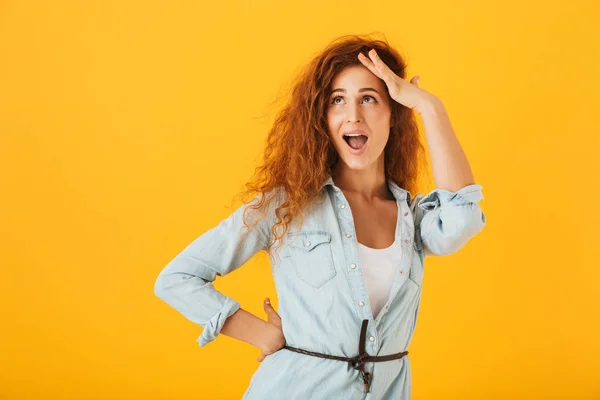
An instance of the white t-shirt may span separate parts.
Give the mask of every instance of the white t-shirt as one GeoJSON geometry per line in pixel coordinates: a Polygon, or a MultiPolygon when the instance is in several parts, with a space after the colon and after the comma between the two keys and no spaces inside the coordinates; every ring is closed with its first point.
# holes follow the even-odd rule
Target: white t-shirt
{"type": "Polygon", "coordinates": [[[401,261],[402,249],[397,239],[391,246],[383,249],[374,249],[358,243],[359,255],[363,269],[363,275],[367,289],[373,316],[375,319],[389,298],[390,291],[393,283],[399,271],[401,261]]]}

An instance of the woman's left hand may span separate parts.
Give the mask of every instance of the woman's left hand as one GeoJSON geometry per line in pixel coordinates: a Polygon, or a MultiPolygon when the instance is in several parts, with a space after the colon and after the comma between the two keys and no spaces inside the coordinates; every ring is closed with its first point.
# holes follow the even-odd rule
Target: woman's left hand
{"type": "Polygon", "coordinates": [[[439,101],[434,95],[418,87],[420,76],[413,77],[410,82],[408,82],[393,72],[379,57],[374,49],[368,52],[370,59],[360,53],[358,57],[362,64],[378,77],[384,81],[387,86],[391,98],[403,105],[414,110],[420,114],[434,101],[439,101]]]}
{"type": "Polygon", "coordinates": [[[285,336],[284,336],[281,317],[279,315],[274,309],[270,302],[269,298],[265,298],[263,306],[269,320],[265,322],[265,330],[263,331],[264,343],[258,346],[262,352],[257,359],[257,361],[261,362],[269,355],[281,350],[286,344],[285,336]]]}

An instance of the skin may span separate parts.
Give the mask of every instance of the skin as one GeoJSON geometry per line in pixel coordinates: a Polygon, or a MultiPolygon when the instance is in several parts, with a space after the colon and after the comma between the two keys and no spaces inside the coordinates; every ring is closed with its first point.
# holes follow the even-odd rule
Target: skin
{"type": "Polygon", "coordinates": [[[376,197],[388,198],[387,190],[384,173],[384,149],[389,138],[391,110],[390,102],[384,82],[363,66],[359,65],[345,68],[334,79],[332,83],[332,93],[328,101],[327,118],[327,125],[335,148],[340,158],[334,169],[333,174],[335,184],[347,193],[361,193],[364,198],[372,200],[376,197]],[[369,136],[365,151],[359,155],[352,154],[348,145],[343,138],[343,133],[355,129],[364,130],[369,136]],[[346,92],[338,92],[339,88],[346,92]]]}
{"type": "Polygon", "coordinates": [[[467,185],[474,184],[474,177],[466,156],[453,129],[450,119],[445,107],[439,98],[419,87],[419,77],[414,77],[408,82],[394,73],[377,55],[373,48],[369,53],[369,58],[361,54],[358,57],[362,64],[366,67],[376,76],[384,81],[393,100],[416,111],[422,118],[434,176],[436,188],[455,192],[467,185]]]}
{"type": "Polygon", "coordinates": [[[268,320],[264,323],[264,327],[261,333],[261,338],[263,338],[263,343],[258,346],[262,353],[257,357],[257,361],[262,362],[266,356],[271,354],[279,350],[284,347],[286,343],[282,327],[282,320],[271,304],[269,298],[265,298],[263,304],[263,308],[267,316],[268,320]]]}
{"type": "Polygon", "coordinates": [[[337,74],[332,83],[332,90],[326,115],[328,127],[334,146],[339,156],[339,161],[334,167],[332,176],[335,184],[341,189],[351,208],[355,224],[357,241],[363,245],[375,249],[389,248],[395,240],[395,223],[397,216],[397,208],[394,196],[389,190],[385,181],[385,148],[389,139],[391,111],[390,99],[384,82],[363,65],[349,66],[337,74]],[[343,138],[343,133],[359,128],[369,136],[364,152],[358,155],[351,153],[350,148],[343,138]]]}
{"type": "MultiPolygon", "coordinates": [[[[333,171],[334,183],[347,195],[355,198],[360,202],[375,204],[378,199],[394,199],[386,185],[384,150],[389,138],[391,111],[390,98],[394,92],[391,89],[388,97],[388,85],[382,78],[379,69],[373,61],[378,62],[375,58],[369,61],[359,56],[362,65],[346,67],[332,81],[332,91],[327,112],[327,124],[335,148],[340,158],[333,171]],[[343,133],[354,128],[365,131],[369,136],[366,150],[360,156],[351,153],[347,144],[343,138],[343,133]],[[346,92],[337,92],[336,89],[342,89],[346,92]],[[375,89],[360,92],[366,88],[375,89]]],[[[425,91],[421,92],[410,92],[408,101],[416,106],[426,99],[425,91]]],[[[408,85],[413,86],[418,90],[418,80],[416,76],[408,85]]]]}

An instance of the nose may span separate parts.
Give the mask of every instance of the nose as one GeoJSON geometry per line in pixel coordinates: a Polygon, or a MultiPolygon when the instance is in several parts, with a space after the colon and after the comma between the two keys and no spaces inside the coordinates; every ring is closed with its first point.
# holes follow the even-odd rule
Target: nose
{"type": "Polygon", "coordinates": [[[355,104],[352,104],[346,107],[347,113],[347,122],[351,123],[356,122],[360,122],[362,117],[361,112],[360,106],[355,104]]]}

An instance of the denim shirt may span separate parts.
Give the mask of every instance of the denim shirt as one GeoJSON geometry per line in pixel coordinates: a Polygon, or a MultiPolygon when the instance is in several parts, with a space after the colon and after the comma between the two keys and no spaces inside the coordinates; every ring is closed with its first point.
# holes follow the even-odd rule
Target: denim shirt
{"type": "MultiPolygon", "coordinates": [[[[329,175],[312,207],[306,207],[302,227],[293,220],[284,238],[280,256],[269,255],[279,303],[278,312],[281,318],[286,345],[315,352],[344,357],[358,356],[360,328],[363,320],[367,319],[366,352],[370,355],[386,355],[408,350],[416,324],[423,281],[424,259],[430,255],[449,255],[460,249],[486,225],[486,218],[479,205],[483,198],[481,184],[468,185],[455,192],[439,189],[411,198],[411,194],[389,179],[387,183],[396,200],[398,211],[395,238],[401,245],[401,259],[388,301],[377,316],[373,317],[360,261],[354,221],[349,204],[343,193],[329,175]]],[[[271,226],[276,220],[272,211],[258,226],[258,233],[239,240],[238,235],[243,226],[242,213],[247,204],[237,209],[227,218],[195,239],[159,273],[154,290],[156,295],[187,318],[204,328],[197,340],[200,346],[205,346],[217,337],[227,318],[240,308],[239,302],[215,289],[212,283],[217,275],[224,276],[241,266],[259,251],[265,249],[271,236],[271,226]]],[[[244,400],[296,400],[411,399],[411,376],[409,354],[397,360],[365,363],[365,371],[372,375],[370,391],[366,393],[360,373],[346,362],[298,353],[283,348],[265,358],[254,373],[243,396],[244,400]]]]}

